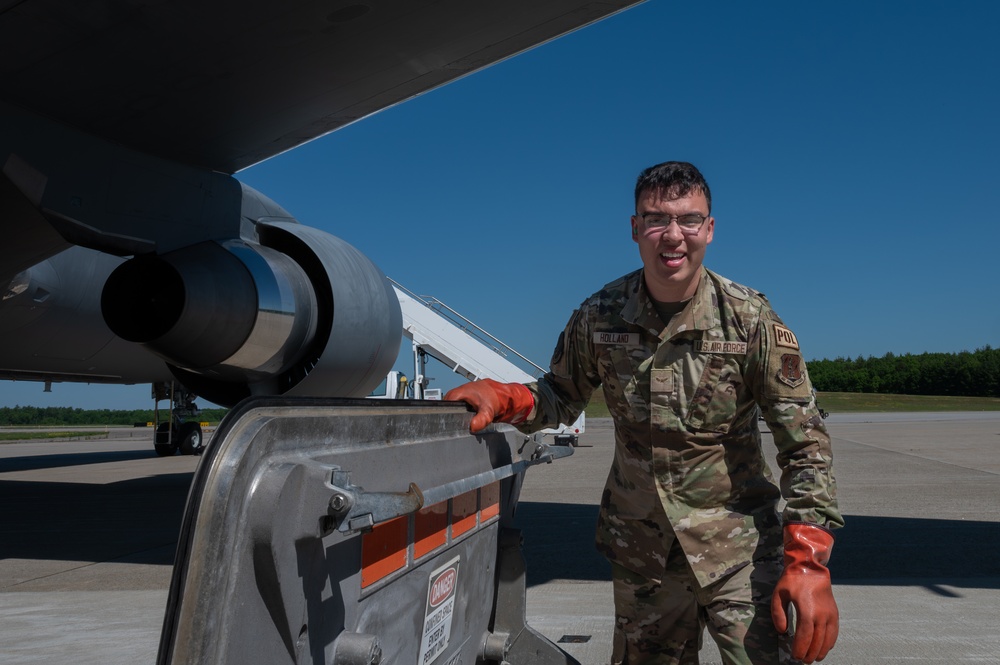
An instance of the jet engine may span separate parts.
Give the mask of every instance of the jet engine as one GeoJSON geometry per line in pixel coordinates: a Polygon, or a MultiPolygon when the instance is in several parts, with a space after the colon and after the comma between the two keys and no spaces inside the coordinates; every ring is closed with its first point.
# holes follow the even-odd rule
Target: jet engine
{"type": "Polygon", "coordinates": [[[137,256],[120,265],[107,280],[101,298],[101,310],[108,327],[121,338],[138,343],[165,360],[178,380],[191,390],[216,404],[231,405],[250,395],[271,395],[365,397],[383,379],[397,358],[402,334],[401,310],[390,282],[365,255],[344,241],[316,229],[291,222],[261,222],[257,224],[258,243],[240,239],[204,242],[160,255],[137,256]]]}

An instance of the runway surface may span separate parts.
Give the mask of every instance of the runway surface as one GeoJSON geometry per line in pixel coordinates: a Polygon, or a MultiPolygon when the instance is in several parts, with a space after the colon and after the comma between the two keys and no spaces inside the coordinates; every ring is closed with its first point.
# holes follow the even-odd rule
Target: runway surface
{"type": "MultiPolygon", "coordinates": [[[[834,439],[835,467],[847,527],[838,532],[831,568],[842,621],[839,643],[824,663],[859,665],[878,663],[1000,663],[1000,412],[953,414],[832,414],[827,422],[834,439]]],[[[0,653],[0,663],[153,663],[155,658],[180,519],[192,475],[200,457],[156,458],[148,431],[138,430],[129,438],[0,445],[0,653]]],[[[528,622],[587,665],[608,662],[613,611],[608,565],[592,547],[598,501],[612,456],[613,436],[610,420],[592,419],[573,457],[529,470],[518,510],[528,564],[528,622]]],[[[701,663],[720,663],[718,653],[707,636],[701,663]]]]}

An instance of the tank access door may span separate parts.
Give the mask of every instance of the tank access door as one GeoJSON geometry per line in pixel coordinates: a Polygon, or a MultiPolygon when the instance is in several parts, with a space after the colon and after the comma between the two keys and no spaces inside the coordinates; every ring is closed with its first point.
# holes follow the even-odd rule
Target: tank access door
{"type": "Polygon", "coordinates": [[[184,517],[158,656],[158,664],[310,663],[320,665],[523,663],[568,664],[577,661],[525,624],[524,564],[513,519],[522,476],[529,466],[572,454],[571,447],[550,447],[505,425],[474,436],[467,434],[471,416],[463,404],[450,402],[252,398],[241,403],[223,420],[196,473],[184,517]]]}

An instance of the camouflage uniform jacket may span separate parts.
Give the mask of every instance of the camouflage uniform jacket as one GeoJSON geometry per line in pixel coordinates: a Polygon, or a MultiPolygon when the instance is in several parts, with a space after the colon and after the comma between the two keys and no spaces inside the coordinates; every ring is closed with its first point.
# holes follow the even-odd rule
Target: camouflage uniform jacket
{"type": "Polygon", "coordinates": [[[775,509],[780,496],[786,497],[783,519],[834,528],[843,525],[836,503],[830,440],[818,411],[795,335],[785,327],[762,295],[703,268],[700,283],[690,303],[665,326],[651,305],[641,269],[605,286],[575,311],[557,344],[548,374],[529,386],[537,405],[522,429],[529,431],[574,421],[600,384],[615,423],[615,456],[602,498],[597,531],[597,548],[617,563],[655,580],[660,578],[668,548],[675,534],[700,585],[707,586],[751,562],[764,534],[780,548],[780,526],[775,509]],[[762,413],[775,439],[782,469],[780,493],[761,451],[758,413],[762,413]]]}

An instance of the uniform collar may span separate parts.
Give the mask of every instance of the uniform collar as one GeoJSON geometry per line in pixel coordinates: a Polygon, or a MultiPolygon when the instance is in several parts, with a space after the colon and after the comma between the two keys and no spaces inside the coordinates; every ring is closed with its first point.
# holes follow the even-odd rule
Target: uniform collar
{"type": "Polygon", "coordinates": [[[717,303],[717,296],[712,280],[710,271],[701,266],[700,280],[694,295],[686,308],[671,321],[671,325],[665,327],[656,312],[644,283],[643,271],[639,270],[628,280],[627,298],[620,315],[625,321],[639,326],[664,339],[689,330],[706,330],[718,327],[720,323],[720,315],[717,303]]]}

